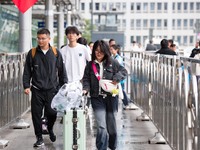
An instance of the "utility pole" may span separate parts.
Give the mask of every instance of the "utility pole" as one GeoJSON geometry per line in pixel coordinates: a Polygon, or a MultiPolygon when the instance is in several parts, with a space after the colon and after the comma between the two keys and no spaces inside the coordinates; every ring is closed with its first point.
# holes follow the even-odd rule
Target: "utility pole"
{"type": "Polygon", "coordinates": [[[152,40],[153,38],[153,28],[149,28],[149,40],[152,40]]]}
{"type": "Polygon", "coordinates": [[[93,29],[93,0],[91,0],[91,39],[92,41],[93,29]]]}

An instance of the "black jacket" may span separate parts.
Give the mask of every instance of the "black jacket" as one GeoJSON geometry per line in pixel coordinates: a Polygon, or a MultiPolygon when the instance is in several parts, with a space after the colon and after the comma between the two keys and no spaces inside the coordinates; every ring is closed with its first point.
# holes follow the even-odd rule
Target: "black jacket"
{"type": "Polygon", "coordinates": [[[155,53],[161,54],[168,55],[176,55],[176,52],[175,52],[167,47],[163,48],[162,48],[155,53]]]}
{"type": "Polygon", "coordinates": [[[52,48],[49,49],[46,54],[43,53],[39,46],[36,48],[36,52],[34,58],[32,55],[31,50],[29,51],[27,55],[25,64],[24,68],[23,79],[23,83],[24,89],[29,88],[30,88],[32,84],[34,87],[39,89],[42,90],[49,90],[55,88],[57,89],[65,83],[67,83],[67,76],[66,72],[61,53],[57,50],[57,56],[54,54],[52,48]]]}
{"type": "Polygon", "coordinates": [[[194,48],[191,53],[190,56],[190,57],[194,58],[195,55],[199,53],[200,53],[200,49],[196,48],[194,48]]]}
{"type": "MultiPolygon", "coordinates": [[[[111,57],[110,62],[107,66],[105,60],[103,63],[103,79],[106,79],[119,82],[124,79],[126,78],[127,74],[127,70],[122,66],[117,61],[112,58],[111,57]]],[[[90,92],[90,96],[93,97],[98,97],[99,93],[99,82],[97,78],[94,73],[92,66],[92,61],[90,61],[87,65],[84,72],[83,81],[83,90],[86,90],[90,92]]],[[[98,72],[99,74],[100,67],[98,63],[95,63],[98,72]]],[[[106,92],[101,89],[101,93],[99,94],[111,94],[107,92],[106,92]]]]}

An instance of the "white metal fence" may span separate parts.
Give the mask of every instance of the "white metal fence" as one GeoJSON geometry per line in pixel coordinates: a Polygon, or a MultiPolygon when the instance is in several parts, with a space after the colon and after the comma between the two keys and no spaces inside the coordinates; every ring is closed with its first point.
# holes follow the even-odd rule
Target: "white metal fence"
{"type": "Polygon", "coordinates": [[[19,54],[15,53],[13,54],[0,54],[0,128],[10,122],[16,119],[22,115],[30,106],[30,104],[29,97],[24,95],[23,91],[22,80],[22,75],[24,64],[25,58],[25,54],[19,54]]]}
{"type": "Polygon", "coordinates": [[[198,102],[200,99],[199,93],[200,91],[200,82],[195,74],[196,70],[196,64],[200,63],[200,60],[193,59],[175,56],[163,55],[156,55],[153,53],[134,53],[124,52],[125,61],[129,61],[132,65],[127,69],[130,69],[130,88],[127,87],[130,92],[131,97],[134,101],[149,117],[172,148],[176,150],[200,150],[200,138],[199,121],[200,106],[198,102]],[[128,60],[128,56],[130,56],[128,60]]]}

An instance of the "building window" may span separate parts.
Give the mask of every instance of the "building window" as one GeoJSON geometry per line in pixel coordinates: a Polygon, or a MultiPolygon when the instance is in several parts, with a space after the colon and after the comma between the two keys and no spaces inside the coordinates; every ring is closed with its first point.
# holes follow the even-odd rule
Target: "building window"
{"type": "Polygon", "coordinates": [[[194,20],[192,19],[191,18],[189,23],[190,25],[189,24],[190,28],[192,28],[193,30],[194,24],[194,20]]]}
{"type": "Polygon", "coordinates": [[[175,36],[171,36],[173,37],[171,38],[175,40],[175,36]]]}
{"type": "Polygon", "coordinates": [[[102,3],[102,11],[107,11],[107,3],[102,3]]]}
{"type": "Polygon", "coordinates": [[[144,12],[148,12],[148,3],[143,3],[143,10],[144,12]]]}
{"type": "Polygon", "coordinates": [[[186,1],[184,4],[184,11],[188,11],[188,5],[186,1]]]}
{"type": "Polygon", "coordinates": [[[167,28],[167,19],[164,19],[164,28],[167,28]]]}
{"type": "Polygon", "coordinates": [[[177,3],[177,10],[180,11],[181,11],[181,3],[179,3],[181,2],[177,3]]]}
{"type": "Polygon", "coordinates": [[[186,19],[182,20],[184,21],[184,28],[187,28],[188,26],[188,20],[186,19]]]}
{"type": "Polygon", "coordinates": [[[175,29],[175,19],[173,19],[172,22],[172,28],[175,29]]]}
{"type": "Polygon", "coordinates": [[[193,44],[194,41],[193,38],[194,40],[193,36],[190,36],[190,42],[189,40],[190,44],[193,44]]]}
{"type": "Polygon", "coordinates": [[[155,3],[150,3],[150,11],[153,12],[155,11],[155,3]]]}
{"type": "Polygon", "coordinates": [[[167,11],[168,9],[168,3],[164,3],[164,11],[167,11]]]}
{"type": "Polygon", "coordinates": [[[177,41],[180,45],[181,43],[181,36],[177,36],[177,41]]]}
{"type": "Polygon", "coordinates": [[[109,10],[112,11],[114,7],[114,3],[110,2],[112,3],[109,3],[109,10]]]}
{"type": "Polygon", "coordinates": [[[99,3],[95,3],[95,10],[100,10],[100,5],[99,7],[100,4],[99,3]]]}
{"type": "Polygon", "coordinates": [[[81,10],[84,11],[85,9],[85,3],[81,3],[81,10]]]}
{"type": "Polygon", "coordinates": [[[196,10],[200,10],[200,2],[196,2],[196,10]]]}
{"type": "Polygon", "coordinates": [[[130,24],[132,30],[133,28],[134,30],[134,19],[131,19],[131,26],[130,24]]]}
{"type": "Polygon", "coordinates": [[[149,20],[145,19],[143,21],[143,28],[147,28],[148,26],[148,21],[149,20]]]}
{"type": "Polygon", "coordinates": [[[123,1],[122,6],[123,11],[126,10],[126,3],[124,2],[123,1]]]}
{"type": "Polygon", "coordinates": [[[141,11],[141,3],[136,3],[136,9],[137,11],[141,11]]]}
{"type": "Polygon", "coordinates": [[[121,26],[121,24],[120,19],[117,19],[117,25],[120,26],[121,26]]]}
{"type": "Polygon", "coordinates": [[[137,19],[136,22],[136,26],[137,30],[139,28],[141,28],[141,19],[137,19]]]}
{"type": "Polygon", "coordinates": [[[187,45],[188,39],[188,37],[187,36],[183,36],[183,45],[187,45]]]}
{"type": "Polygon", "coordinates": [[[122,25],[125,29],[126,27],[126,20],[124,18],[122,21],[122,25]]]}
{"type": "Polygon", "coordinates": [[[141,36],[136,36],[136,41],[137,43],[141,43],[141,36]]]}
{"type": "Polygon", "coordinates": [[[133,12],[134,8],[134,3],[131,3],[131,9],[133,12]]]}
{"type": "Polygon", "coordinates": [[[194,11],[194,3],[192,2],[190,2],[190,11],[194,11]]]}
{"type": "Polygon", "coordinates": [[[181,19],[178,19],[177,22],[177,28],[180,29],[181,27],[181,19]]]}
{"type": "Polygon", "coordinates": [[[133,40],[134,42],[134,36],[131,36],[130,39],[131,43],[130,41],[131,44],[133,40]]]}
{"type": "Polygon", "coordinates": [[[172,8],[174,12],[176,10],[175,7],[176,9],[176,4],[177,3],[173,2],[172,8]]]}
{"type": "Polygon", "coordinates": [[[157,28],[161,29],[160,28],[162,27],[162,23],[161,19],[158,19],[157,22],[157,28]]]}
{"type": "Polygon", "coordinates": [[[92,10],[92,3],[90,1],[89,6],[89,10],[92,10]]]}
{"type": "Polygon", "coordinates": [[[152,18],[150,21],[150,27],[153,28],[155,27],[155,22],[152,18]]]}
{"type": "Polygon", "coordinates": [[[116,3],[116,9],[117,11],[121,11],[121,4],[120,3],[116,3]]]}
{"type": "Polygon", "coordinates": [[[160,11],[162,10],[162,3],[157,3],[157,10],[160,11]]]}

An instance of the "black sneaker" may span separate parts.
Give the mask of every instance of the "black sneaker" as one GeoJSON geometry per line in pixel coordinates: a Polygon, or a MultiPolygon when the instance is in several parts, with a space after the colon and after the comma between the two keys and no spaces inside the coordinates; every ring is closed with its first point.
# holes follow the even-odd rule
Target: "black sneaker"
{"type": "Polygon", "coordinates": [[[51,141],[54,142],[56,141],[56,136],[53,132],[52,130],[50,131],[49,132],[49,136],[51,141]]]}
{"type": "Polygon", "coordinates": [[[40,137],[39,139],[38,137],[36,143],[34,143],[33,147],[39,147],[44,145],[43,138],[40,137]]]}

